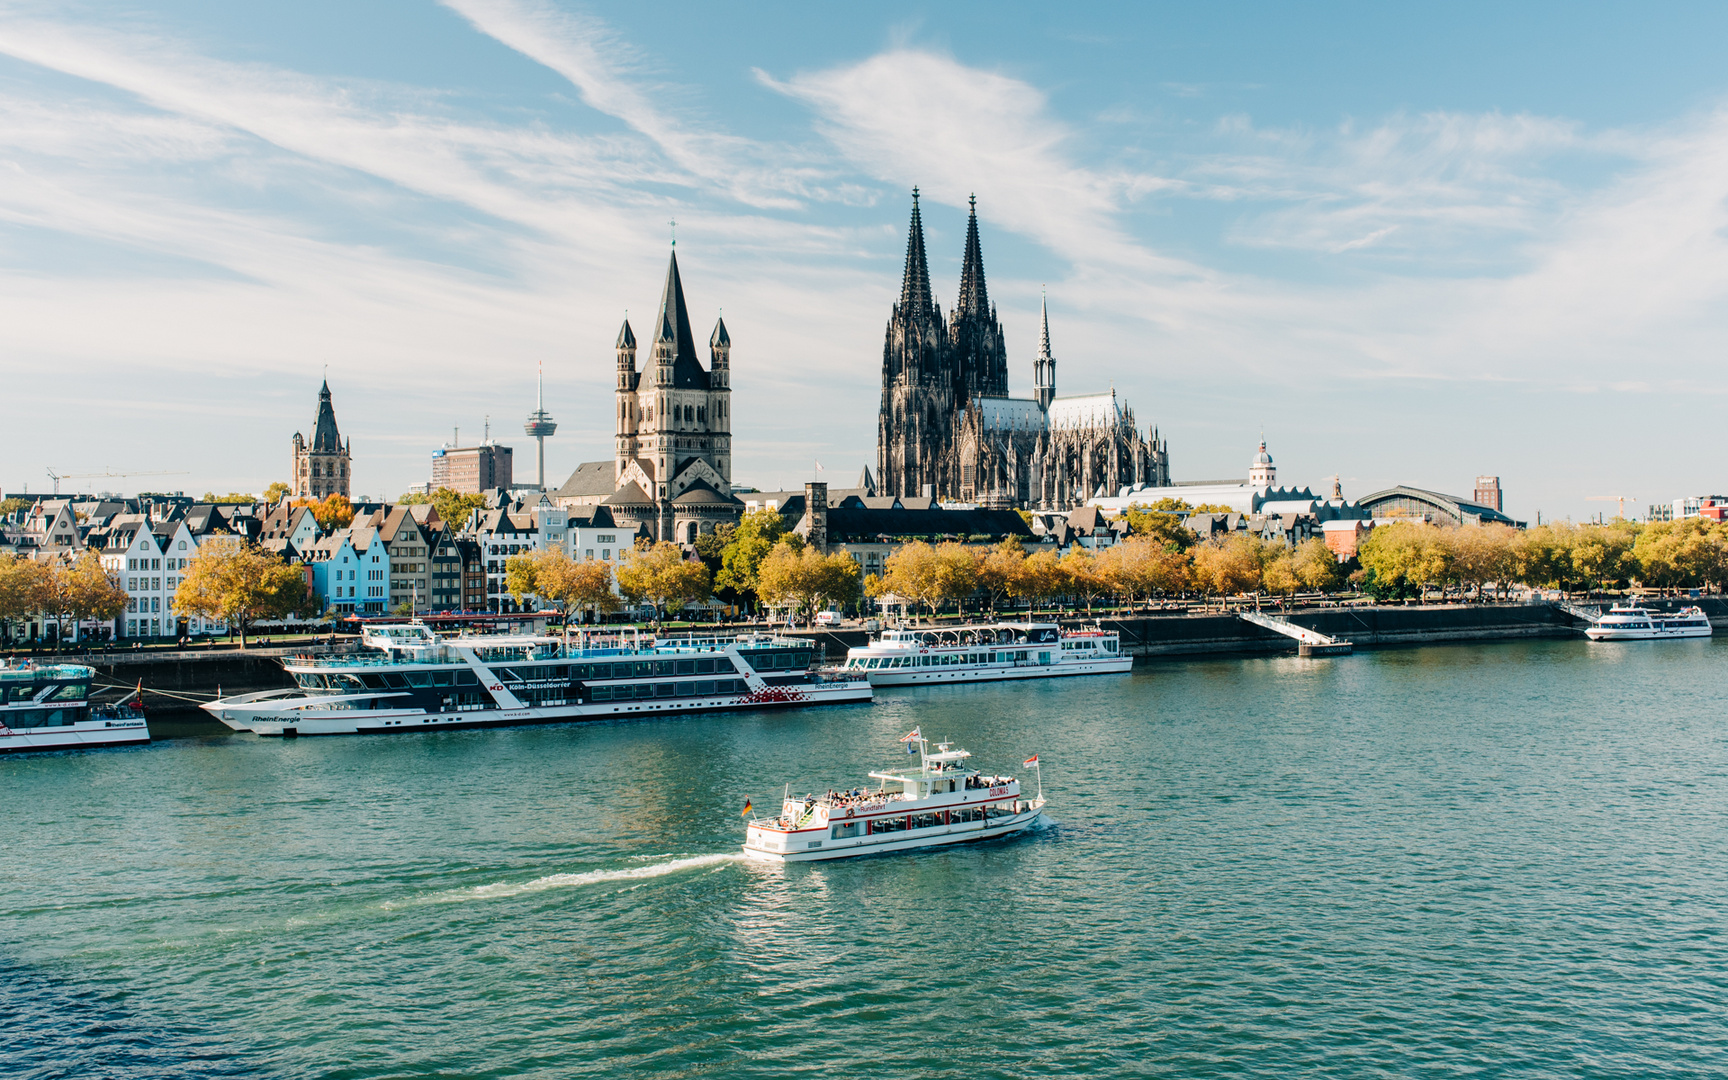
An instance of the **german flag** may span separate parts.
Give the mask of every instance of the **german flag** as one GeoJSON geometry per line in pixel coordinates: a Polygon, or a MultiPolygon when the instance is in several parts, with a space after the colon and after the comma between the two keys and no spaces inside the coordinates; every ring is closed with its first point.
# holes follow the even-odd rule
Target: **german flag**
{"type": "Polygon", "coordinates": [[[740,815],[744,817],[749,817],[753,809],[752,801],[747,798],[740,815]]]}

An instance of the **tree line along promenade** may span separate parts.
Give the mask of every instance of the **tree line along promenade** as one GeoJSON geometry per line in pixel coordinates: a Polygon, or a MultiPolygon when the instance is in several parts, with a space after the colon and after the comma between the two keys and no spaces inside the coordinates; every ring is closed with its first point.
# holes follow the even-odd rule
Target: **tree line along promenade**
{"type": "Polygon", "coordinates": [[[803,496],[753,510],[689,544],[654,543],[620,529],[603,507],[565,508],[504,492],[463,495],[445,489],[388,504],[350,503],[344,496],[296,500],[41,497],[8,500],[0,510],[0,647],[41,646],[58,641],[131,645],[304,628],[327,630],[343,617],[472,612],[510,615],[557,607],[575,621],[778,616],[806,620],[822,609],[861,615],[1055,611],[1321,596],[1381,601],[1503,598],[1515,590],[1719,589],[1728,577],[1728,525],[1703,516],[1671,521],[1451,526],[1418,519],[1366,521],[1352,532],[1353,552],[1341,555],[1328,534],[1303,537],[1266,521],[1167,499],[1110,517],[1089,506],[1059,516],[922,506],[828,506],[823,485],[810,484],[803,496]]]}

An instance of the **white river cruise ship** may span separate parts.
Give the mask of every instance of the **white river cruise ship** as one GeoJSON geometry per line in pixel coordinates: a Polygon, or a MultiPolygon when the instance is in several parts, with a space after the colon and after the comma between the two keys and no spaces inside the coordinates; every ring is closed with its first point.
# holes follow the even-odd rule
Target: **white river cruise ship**
{"type": "Polygon", "coordinates": [[[87,665],[29,663],[13,666],[0,659],[0,753],[76,749],[146,743],[150,738],[141,704],[135,700],[136,691],[114,704],[91,704],[88,694],[96,671],[87,665]]]}
{"type": "Polygon", "coordinates": [[[283,663],[298,687],[218,699],[201,706],[231,728],[269,736],[381,733],[436,730],[869,701],[873,690],[863,677],[809,672],[814,646],[808,640],[768,636],[639,637],[633,633],[585,634],[575,643],[543,636],[481,636],[441,639],[422,623],[368,626],[357,654],[324,657],[289,657],[283,663]]]}
{"type": "Polygon", "coordinates": [[[867,645],[849,649],[843,672],[865,675],[873,686],[890,686],[1129,673],[1133,658],[1121,652],[1118,633],[1096,629],[1062,631],[1056,624],[999,622],[986,624],[887,630],[867,645]]]}
{"type": "MultiPolygon", "coordinates": [[[[939,742],[934,753],[918,728],[900,740],[920,755],[918,770],[872,772],[867,775],[882,782],[876,791],[861,789],[784,799],[778,818],[750,820],[743,849],[747,857],[770,861],[812,861],[909,850],[997,838],[1020,832],[1041,820],[1045,801],[1040,790],[1029,800],[1023,797],[1020,782],[1013,776],[986,775],[965,766],[970,752],[939,742]]],[[[1038,770],[1036,754],[1024,764],[1038,770]]],[[[746,802],[746,817],[753,808],[746,802]]]]}
{"type": "Polygon", "coordinates": [[[1674,613],[1651,611],[1635,605],[1615,605],[1595,623],[1583,631],[1589,639],[1595,641],[1655,640],[1665,639],[1711,637],[1713,629],[1704,611],[1695,605],[1674,613]]]}

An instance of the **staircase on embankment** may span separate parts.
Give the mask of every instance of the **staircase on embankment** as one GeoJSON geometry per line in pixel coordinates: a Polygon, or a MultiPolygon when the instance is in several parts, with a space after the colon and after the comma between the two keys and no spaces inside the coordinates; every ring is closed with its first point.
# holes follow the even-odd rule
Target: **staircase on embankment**
{"type": "Polygon", "coordinates": [[[1241,620],[1268,629],[1297,641],[1299,655],[1304,657],[1315,656],[1347,655],[1353,650],[1353,642],[1333,637],[1257,611],[1241,611],[1236,613],[1241,620]]]}

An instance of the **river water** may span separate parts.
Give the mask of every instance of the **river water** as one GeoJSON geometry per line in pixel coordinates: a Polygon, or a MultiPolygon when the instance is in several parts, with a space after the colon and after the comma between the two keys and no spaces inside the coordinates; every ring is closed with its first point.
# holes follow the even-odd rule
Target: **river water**
{"type": "Polygon", "coordinates": [[[884,691],[874,706],[428,735],[265,741],[248,735],[162,741],[147,748],[0,760],[6,822],[0,864],[0,1074],[29,1077],[694,1077],[1721,1076],[1728,1072],[1728,718],[1728,641],[1606,645],[1542,642],[1370,652],[1346,658],[1148,662],[1130,677],[884,691]],[[895,740],[915,725],[968,747],[988,772],[1040,753],[1054,824],[1023,838],[927,853],[775,868],[739,859],[743,799],[860,783],[867,769],[904,762],[895,740]]]}

